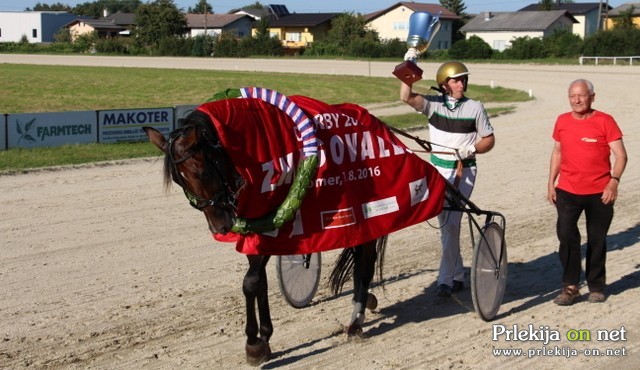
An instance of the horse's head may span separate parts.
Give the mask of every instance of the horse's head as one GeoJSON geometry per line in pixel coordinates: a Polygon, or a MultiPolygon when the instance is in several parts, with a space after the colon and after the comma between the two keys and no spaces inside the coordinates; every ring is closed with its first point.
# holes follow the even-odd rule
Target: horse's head
{"type": "Polygon", "coordinates": [[[159,131],[149,127],[143,128],[150,141],[165,153],[164,170],[164,179],[166,187],[170,186],[172,181],[181,186],[191,206],[203,212],[207,220],[210,230],[214,233],[227,234],[231,229],[235,220],[235,204],[240,178],[235,171],[232,163],[221,145],[210,118],[202,112],[194,111],[184,121],[183,125],[170,133],[168,141],[159,131]]]}

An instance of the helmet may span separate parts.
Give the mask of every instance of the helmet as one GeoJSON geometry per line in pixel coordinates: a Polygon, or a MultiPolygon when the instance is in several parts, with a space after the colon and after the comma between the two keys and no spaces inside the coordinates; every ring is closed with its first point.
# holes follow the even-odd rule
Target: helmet
{"type": "MultiPolygon", "coordinates": [[[[436,80],[438,87],[445,83],[448,79],[463,76],[468,76],[470,73],[464,64],[456,61],[451,61],[445,63],[441,65],[437,71],[436,80]]],[[[465,91],[466,89],[466,82],[465,84],[465,91]]]]}

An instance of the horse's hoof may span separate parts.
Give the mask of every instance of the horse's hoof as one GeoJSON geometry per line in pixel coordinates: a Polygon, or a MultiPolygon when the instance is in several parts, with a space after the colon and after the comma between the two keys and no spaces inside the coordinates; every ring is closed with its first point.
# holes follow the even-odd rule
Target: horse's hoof
{"type": "Polygon", "coordinates": [[[252,345],[246,344],[245,350],[247,363],[252,366],[257,366],[269,360],[271,355],[271,352],[269,344],[260,339],[257,343],[252,345]]]}
{"type": "Polygon", "coordinates": [[[363,333],[363,331],[362,326],[356,323],[348,326],[344,329],[348,337],[361,337],[363,333]]]}
{"type": "Polygon", "coordinates": [[[368,293],[366,308],[372,311],[376,309],[378,305],[378,301],[375,295],[371,293],[368,293]]]}

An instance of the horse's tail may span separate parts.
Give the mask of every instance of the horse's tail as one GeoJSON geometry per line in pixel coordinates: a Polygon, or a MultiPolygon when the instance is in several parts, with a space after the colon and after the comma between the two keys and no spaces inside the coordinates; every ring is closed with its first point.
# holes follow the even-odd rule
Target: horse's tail
{"type": "MultiPolygon", "coordinates": [[[[355,253],[354,248],[345,248],[337,259],[329,278],[330,288],[333,294],[341,294],[344,284],[352,278],[355,261],[355,253]]],[[[377,239],[375,248],[376,254],[376,264],[378,275],[378,281],[382,286],[383,280],[383,275],[384,257],[388,238],[388,234],[377,239]]]]}

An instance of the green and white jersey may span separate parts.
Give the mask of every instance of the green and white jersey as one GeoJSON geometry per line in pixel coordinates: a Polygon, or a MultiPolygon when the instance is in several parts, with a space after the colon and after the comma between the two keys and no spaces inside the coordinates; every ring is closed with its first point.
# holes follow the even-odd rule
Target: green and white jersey
{"type": "MultiPolygon", "coordinates": [[[[429,135],[434,151],[455,153],[453,149],[475,144],[478,137],[485,137],[494,133],[486,112],[482,103],[466,97],[459,100],[443,95],[424,95],[425,103],[421,113],[427,116],[429,124],[429,135]]],[[[455,156],[448,154],[434,154],[431,155],[449,161],[456,160],[455,156]]]]}

